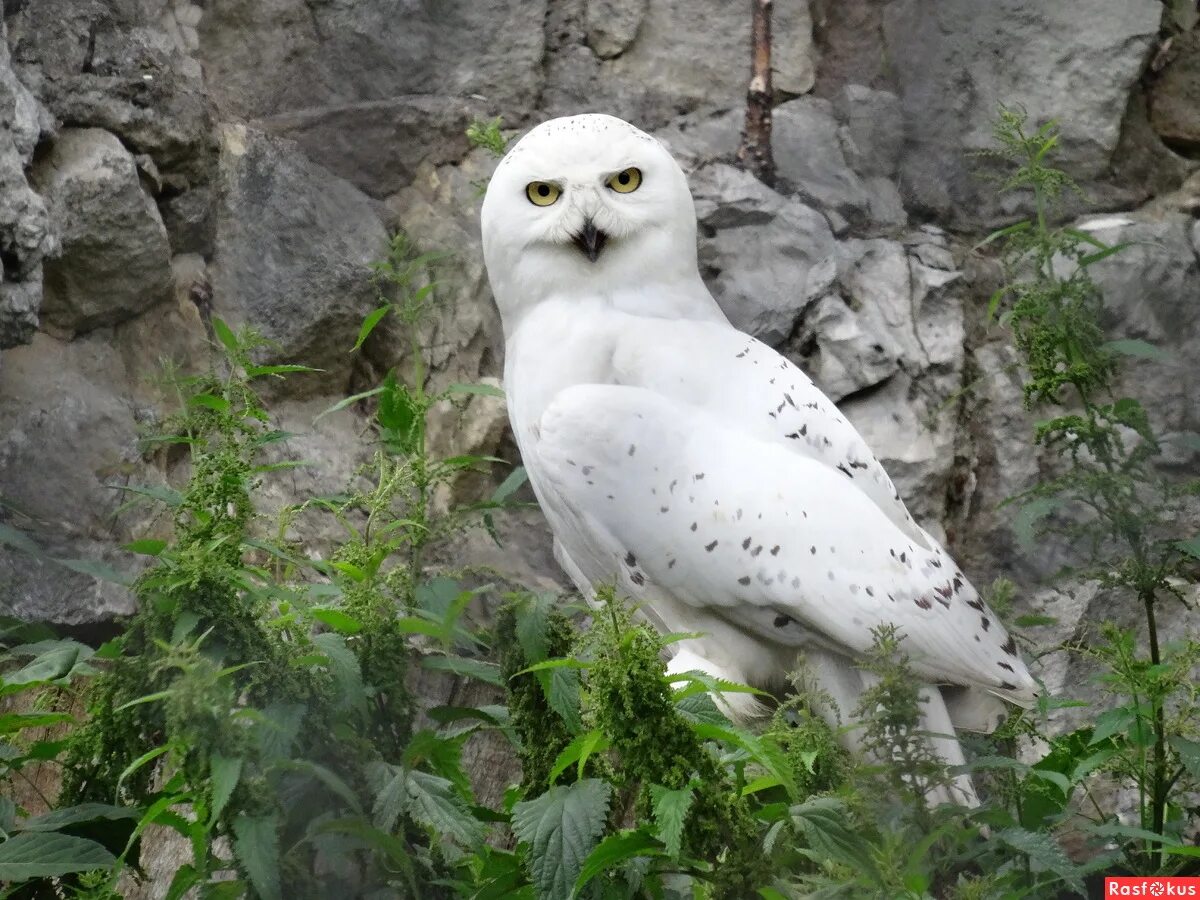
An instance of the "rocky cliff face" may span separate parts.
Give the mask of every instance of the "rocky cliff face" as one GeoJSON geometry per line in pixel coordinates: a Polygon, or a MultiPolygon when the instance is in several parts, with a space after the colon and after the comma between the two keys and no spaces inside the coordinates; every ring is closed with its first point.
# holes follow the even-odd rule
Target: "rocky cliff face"
{"type": "MultiPolygon", "coordinates": [[[[1173,364],[1139,364],[1130,375],[1166,433],[1200,431],[1200,180],[1193,175],[1200,142],[1200,39],[1193,8],[1151,0],[1090,0],[1073,6],[1028,0],[789,0],[777,3],[775,152],[782,184],[774,191],[732,166],[748,69],[749,11],[726,0],[449,0],[436,4],[379,0],[5,0],[0,62],[0,520],[26,530],[54,556],[127,564],[118,546],[162,527],[151,512],[124,510],[123,485],[177,482],[179,460],[140,449],[139,434],[170,411],[156,377],[162,359],[192,370],[207,364],[207,317],[251,323],[277,344],[277,357],[326,369],[288,381],[273,405],[295,436],[285,453],[319,460],[318,471],[268,485],[280,503],[344,481],[365,451],[353,413],[312,425],[313,415],[396,361],[398,345],[373,340],[363,361],[346,353],[373,301],[369,264],[382,254],[389,229],[402,228],[423,246],[455,254],[441,285],[449,300],[432,348],[435,378],[462,381],[498,375],[504,350],[479,251],[477,186],[494,164],[462,135],[471,117],[501,115],[514,130],[564,112],[609,111],[656,132],[686,165],[697,200],[704,274],[732,321],[783,350],[812,374],[870,440],[921,521],[944,534],[979,582],[1003,572],[1031,587],[1063,561],[1052,541],[1033,553],[1017,549],[1002,499],[1029,484],[1045,463],[1031,451],[1010,344],[982,319],[997,273],[971,246],[986,229],[1023,212],[979,176],[997,102],[1062,120],[1064,164],[1086,189],[1075,210],[1104,239],[1136,242],[1099,266],[1114,334],[1152,340],[1173,353],[1173,364]]],[[[122,588],[0,547],[0,611],[84,627],[129,611],[131,600],[122,588]]],[[[561,582],[542,528],[520,528],[494,564],[525,577],[561,582]]],[[[481,410],[469,429],[474,449],[511,452],[498,409],[481,410]]],[[[1075,597],[1073,617],[1098,616],[1113,602],[1095,591],[1075,597]]],[[[1195,472],[1200,454],[1183,442],[1171,448],[1168,465],[1195,472]]]]}

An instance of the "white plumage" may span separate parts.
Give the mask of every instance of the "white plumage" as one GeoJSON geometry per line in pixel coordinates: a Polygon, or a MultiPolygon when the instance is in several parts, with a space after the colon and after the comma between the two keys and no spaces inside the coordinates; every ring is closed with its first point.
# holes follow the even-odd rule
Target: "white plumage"
{"type": "MultiPolygon", "coordinates": [[[[644,612],[663,630],[705,633],[678,645],[671,671],[701,670],[722,678],[778,689],[804,657],[807,671],[836,707],[823,710],[831,722],[846,721],[868,679],[852,663],[871,644],[873,627],[893,622],[917,671],[928,680],[924,717],[939,752],[950,764],[963,762],[951,725],[986,729],[1003,711],[994,696],[1028,705],[1037,691],[1014,643],[943,548],[912,519],[888,476],[856,430],[803,372],[775,351],[731,326],[698,276],[694,206],[682,170],[656,140],[617,118],[587,115],[553,120],[535,128],[507,154],[490,182],[482,213],[484,255],[506,334],[505,382],[512,425],[536,495],[555,534],[557,558],[585,596],[604,582],[641,601],[644,612]],[[935,685],[964,686],[947,703],[935,685]]],[[[756,702],[739,693],[723,698],[734,715],[752,716],[756,702]]],[[[975,803],[970,782],[961,778],[958,801],[975,803]]]]}

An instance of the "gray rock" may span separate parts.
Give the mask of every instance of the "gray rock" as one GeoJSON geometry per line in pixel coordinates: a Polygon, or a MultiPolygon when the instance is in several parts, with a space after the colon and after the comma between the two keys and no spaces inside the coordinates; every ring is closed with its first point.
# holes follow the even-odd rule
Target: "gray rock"
{"type": "Polygon", "coordinates": [[[925,209],[934,211],[947,221],[980,222],[996,216],[992,186],[972,175],[983,165],[970,152],[993,146],[990,127],[1000,103],[1025,108],[1035,126],[1055,117],[1062,127],[1059,163],[1079,180],[1099,179],[1104,175],[1118,144],[1128,97],[1155,40],[1164,8],[1158,0],[1090,0],[1085,9],[1070,5],[1008,0],[982,4],[971,0],[898,0],[885,6],[882,23],[888,53],[902,100],[908,142],[902,166],[906,191],[925,209]]]}
{"type": "Polygon", "coordinates": [[[862,222],[868,215],[870,199],[860,178],[847,164],[831,102],[821,98],[805,96],[776,107],[773,118],[773,150],[778,175],[798,191],[801,197],[823,209],[829,209],[852,221],[862,222]]]}
{"type": "Polygon", "coordinates": [[[863,177],[874,176],[892,177],[896,174],[904,145],[904,120],[900,100],[895,94],[856,84],[847,84],[833,98],[833,109],[841,128],[839,134],[847,162],[853,170],[863,177]]]}
{"type": "Polygon", "coordinates": [[[363,0],[353,3],[313,3],[302,0],[235,0],[206,6],[199,23],[200,57],[222,119],[254,118],[313,108],[328,108],[415,94],[448,95],[481,95],[497,111],[517,120],[532,107],[541,89],[546,0],[449,0],[436,4],[397,4],[391,0],[363,0]]]}
{"type": "Polygon", "coordinates": [[[410,184],[423,161],[436,166],[460,160],[470,149],[464,132],[472,119],[482,115],[482,104],[445,95],[412,95],[372,101],[306,108],[260,119],[252,126],[295,141],[309,158],[347,180],[372,197],[385,198],[410,184]]]}
{"type": "Polygon", "coordinates": [[[170,252],[166,230],[152,198],[143,189],[133,157],[115,136],[100,129],[71,129],[61,131],[48,154],[33,167],[32,181],[47,199],[50,215],[62,238],[62,255],[45,263],[45,296],[41,314],[46,323],[70,335],[128,319],[167,297],[170,287],[170,252]]]}
{"type": "Polygon", "coordinates": [[[22,5],[9,19],[16,65],[54,116],[75,127],[99,127],[118,135],[135,153],[148,153],[162,172],[175,174],[177,192],[210,179],[215,161],[215,145],[209,108],[199,67],[160,25],[171,7],[165,0],[40,0],[22,5]]]}
{"type": "Polygon", "coordinates": [[[643,22],[648,8],[648,0],[588,0],[586,10],[587,44],[599,58],[608,59],[618,56],[630,46],[643,22]]]}
{"type": "Polygon", "coordinates": [[[293,143],[240,126],[228,125],[221,132],[221,193],[217,219],[216,251],[212,265],[215,311],[224,318],[249,323],[275,345],[268,355],[273,359],[297,362],[325,369],[325,375],[291,379],[288,390],[328,390],[334,385],[346,385],[354,358],[350,353],[363,318],[377,303],[377,294],[371,280],[371,263],[383,257],[388,237],[371,201],[350,185],[308,160],[293,143]]]}
{"type": "MultiPolygon", "coordinates": [[[[750,76],[750,10],[744,5],[717,0],[650,0],[633,39],[615,58],[603,59],[585,44],[594,15],[590,0],[559,0],[551,5],[550,50],[546,90],[541,105],[550,116],[601,109],[647,128],[657,128],[682,113],[743,107],[750,76]]],[[[773,20],[773,77],[775,90],[783,96],[802,94],[812,88],[817,55],[812,36],[812,22],[807,0],[775,5],[773,20]]],[[[620,2],[622,8],[631,9],[630,3],[620,2]]]]}
{"type": "Polygon", "coordinates": [[[0,130],[0,253],[3,257],[3,267],[0,273],[0,349],[28,341],[37,325],[41,299],[42,259],[56,249],[56,240],[49,223],[43,201],[28,185],[26,171],[41,133],[50,129],[41,107],[11,69],[4,22],[0,19],[0,118],[8,127],[0,130]]]}
{"type": "Polygon", "coordinates": [[[725,313],[736,326],[769,343],[778,344],[788,337],[805,305],[817,296],[831,275],[835,242],[825,218],[796,199],[779,195],[742,170],[720,163],[705,167],[693,175],[691,181],[702,235],[699,252],[701,271],[725,313]]]}
{"type": "MultiPolygon", "coordinates": [[[[129,498],[114,488],[127,482],[140,457],[133,404],[123,397],[124,371],[119,355],[109,340],[94,335],[68,344],[38,333],[30,344],[7,351],[0,366],[0,478],[6,506],[22,513],[17,523],[52,558],[97,560],[115,565],[126,564],[127,555],[114,552],[115,543],[129,539],[129,532],[115,518],[116,509],[129,498]]],[[[115,584],[70,571],[51,561],[0,548],[0,613],[71,625],[93,624],[133,611],[129,592],[115,584]]]]}
{"type": "Polygon", "coordinates": [[[1195,30],[1174,36],[1169,58],[1153,83],[1150,92],[1150,122],[1156,132],[1169,145],[1184,151],[1200,150],[1200,33],[1195,30]]]}

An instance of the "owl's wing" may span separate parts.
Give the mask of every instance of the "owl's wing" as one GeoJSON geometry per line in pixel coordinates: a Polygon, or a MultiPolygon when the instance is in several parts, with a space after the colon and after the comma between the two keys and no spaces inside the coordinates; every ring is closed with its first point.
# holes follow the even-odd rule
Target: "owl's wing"
{"type": "Polygon", "coordinates": [[[1035,688],[1011,638],[944,554],[922,547],[851,480],[834,467],[741,428],[708,411],[638,386],[578,385],[559,392],[540,417],[528,459],[564,520],[566,540],[591,583],[610,581],[665,592],[680,602],[714,613],[778,646],[820,645],[860,653],[871,647],[873,627],[893,622],[905,636],[904,646],[918,671],[934,680],[979,686],[1017,702],[1031,702],[1035,688]]]}
{"type": "Polygon", "coordinates": [[[856,429],[803,371],[765,344],[729,326],[710,322],[641,319],[638,327],[624,331],[617,342],[613,361],[617,383],[646,387],[663,396],[701,408],[748,433],[778,443],[833,470],[873,501],[880,511],[919,549],[941,549],[913,519],[887,473],[856,429]]]}

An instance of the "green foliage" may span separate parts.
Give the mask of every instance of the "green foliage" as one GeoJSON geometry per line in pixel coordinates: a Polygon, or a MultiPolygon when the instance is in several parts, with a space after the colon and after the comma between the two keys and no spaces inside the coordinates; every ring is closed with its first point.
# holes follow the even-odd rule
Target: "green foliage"
{"type": "Polygon", "coordinates": [[[498,117],[487,121],[475,119],[467,128],[466,135],[469,142],[473,147],[481,147],[497,158],[503,157],[507,150],[508,139],[504,137],[501,130],[502,118],[498,117]]]}
{"type": "MultiPolygon", "coordinates": [[[[995,131],[1003,156],[1017,167],[1004,189],[1030,192],[1037,215],[994,233],[983,244],[997,244],[1006,273],[1005,285],[993,296],[989,311],[1010,327],[1028,375],[1024,390],[1026,407],[1047,416],[1036,425],[1034,440],[1061,461],[1057,472],[1013,500],[1022,506],[1016,525],[1025,544],[1051,529],[1077,539],[1085,562],[1077,571],[1138,605],[1144,622],[1140,632],[1105,622],[1083,643],[1063,650],[1088,657],[1109,705],[1089,726],[1051,740],[1051,753],[1023,774],[1043,780],[1039,789],[1018,791],[1027,828],[1053,827],[1081,794],[1079,814],[1091,820],[1084,829],[1100,842],[1117,844],[1116,858],[1133,873],[1178,872],[1184,860],[1168,851],[1178,843],[1188,815],[1188,797],[1199,786],[1185,756],[1196,736],[1198,707],[1193,674],[1200,659],[1200,646],[1193,638],[1164,644],[1157,625],[1163,603],[1184,598],[1180,587],[1195,576],[1197,559],[1177,530],[1200,483],[1170,477],[1154,466],[1161,449],[1151,413],[1135,398],[1120,393],[1122,366],[1130,358],[1161,364],[1170,360],[1165,353],[1141,339],[1110,338],[1102,327],[1103,299],[1089,269],[1124,248],[1106,245],[1084,231],[1051,223],[1064,190],[1077,190],[1066,174],[1048,164],[1058,140],[1054,121],[1028,132],[1023,113],[1002,109],[995,131]],[[1139,827],[1120,826],[1113,808],[1105,809],[1088,785],[1101,775],[1137,793],[1139,827]]],[[[1040,738],[1037,727],[1027,718],[1015,727],[1040,738]]],[[[1053,868],[1047,853],[1040,854],[1048,869],[1053,868]]]]}

